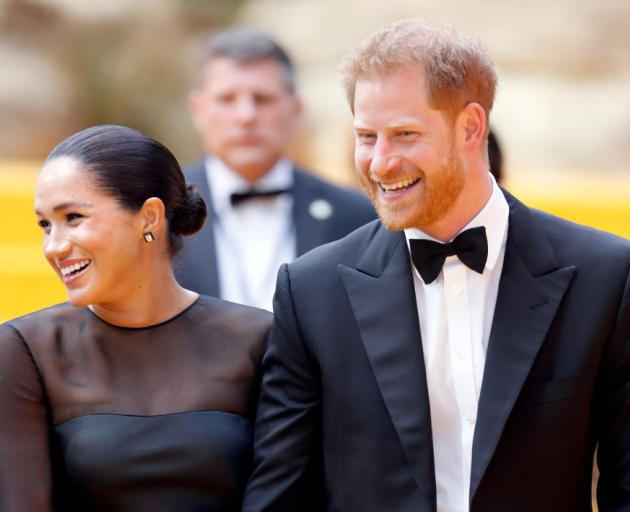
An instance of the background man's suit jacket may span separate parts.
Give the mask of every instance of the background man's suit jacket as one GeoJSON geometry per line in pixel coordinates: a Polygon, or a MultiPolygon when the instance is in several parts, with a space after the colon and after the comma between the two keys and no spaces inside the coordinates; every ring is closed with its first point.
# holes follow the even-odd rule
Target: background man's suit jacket
{"type": "MultiPolygon", "coordinates": [[[[298,256],[320,245],[342,238],[356,228],[373,220],[376,214],[368,199],[360,193],[340,188],[325,182],[298,168],[294,168],[294,182],[291,192],[293,199],[293,218],[296,231],[296,252],[298,256]],[[310,214],[309,207],[317,200],[324,200],[332,207],[332,215],[323,219],[319,219],[310,214]]],[[[208,217],[201,231],[193,236],[184,238],[184,247],[175,264],[175,270],[178,281],[183,287],[205,295],[220,296],[217,258],[213,222],[214,211],[204,161],[200,161],[184,169],[187,181],[195,184],[205,201],[208,208],[208,217]]]]}
{"type": "MultiPolygon", "coordinates": [[[[255,468],[246,493],[244,511],[284,511],[323,510],[341,512],[421,512],[437,510],[430,413],[422,347],[411,269],[404,234],[391,232],[375,221],[337,242],[321,247],[280,269],[274,306],[275,322],[263,367],[264,375],[255,436],[255,468]]],[[[528,208],[506,193],[510,209],[506,251],[486,360],[473,445],[470,497],[472,512],[570,512],[590,510],[591,469],[596,442],[601,473],[599,489],[600,511],[630,511],[630,242],[528,208]]]]}

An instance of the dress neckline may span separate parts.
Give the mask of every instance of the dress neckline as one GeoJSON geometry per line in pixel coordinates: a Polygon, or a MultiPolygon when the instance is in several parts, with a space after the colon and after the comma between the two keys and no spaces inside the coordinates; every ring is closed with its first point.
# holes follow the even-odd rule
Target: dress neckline
{"type": "Polygon", "coordinates": [[[90,307],[83,308],[88,311],[90,315],[97,319],[97,320],[110,327],[122,330],[137,331],[151,329],[165,325],[174,321],[187,312],[201,300],[201,294],[196,299],[182,310],[171,317],[161,322],[145,326],[135,327],[122,326],[111,323],[105,320],[95,313],[90,307]]]}

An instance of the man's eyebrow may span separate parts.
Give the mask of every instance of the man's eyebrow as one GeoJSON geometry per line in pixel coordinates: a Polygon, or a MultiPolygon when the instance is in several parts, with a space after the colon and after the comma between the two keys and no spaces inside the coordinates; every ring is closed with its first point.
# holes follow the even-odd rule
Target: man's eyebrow
{"type": "MultiPolygon", "coordinates": [[[[418,126],[421,122],[421,120],[414,118],[401,118],[390,122],[392,123],[387,124],[386,128],[391,129],[404,128],[414,126],[418,126]]],[[[364,130],[372,130],[369,128],[364,126],[361,119],[357,119],[353,125],[355,130],[359,129],[364,130]]]]}

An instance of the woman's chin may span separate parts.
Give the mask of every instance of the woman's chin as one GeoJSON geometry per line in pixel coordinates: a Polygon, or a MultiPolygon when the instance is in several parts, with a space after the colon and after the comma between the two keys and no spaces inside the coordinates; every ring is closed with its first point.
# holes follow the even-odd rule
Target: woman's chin
{"type": "Polygon", "coordinates": [[[70,292],[68,294],[68,302],[76,307],[85,307],[93,303],[88,298],[85,294],[78,294],[70,292]]]}

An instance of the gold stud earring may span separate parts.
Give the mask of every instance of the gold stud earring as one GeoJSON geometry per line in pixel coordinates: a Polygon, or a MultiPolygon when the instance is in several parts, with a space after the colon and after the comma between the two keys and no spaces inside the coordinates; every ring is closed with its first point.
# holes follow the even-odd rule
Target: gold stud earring
{"type": "Polygon", "coordinates": [[[154,237],[151,231],[148,231],[143,233],[143,236],[145,240],[145,242],[150,243],[154,241],[154,237]]]}

